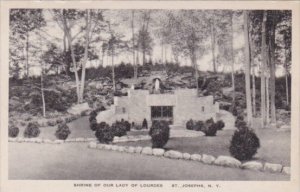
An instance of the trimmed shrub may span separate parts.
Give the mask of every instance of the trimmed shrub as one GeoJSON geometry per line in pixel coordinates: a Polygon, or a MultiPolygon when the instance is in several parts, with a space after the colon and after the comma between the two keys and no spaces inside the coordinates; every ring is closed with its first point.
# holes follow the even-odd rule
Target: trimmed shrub
{"type": "Polygon", "coordinates": [[[126,135],[127,135],[126,128],[124,124],[125,123],[119,122],[121,121],[116,121],[116,123],[113,123],[111,127],[111,128],[113,132],[115,137],[116,136],[120,137],[126,135]]]}
{"type": "Polygon", "coordinates": [[[90,122],[94,120],[94,118],[95,120],[98,113],[96,110],[93,110],[90,114],[89,120],[90,122]]]}
{"type": "Polygon", "coordinates": [[[143,122],[142,123],[142,128],[144,129],[148,129],[148,124],[146,119],[144,118],[143,122]]]}
{"type": "Polygon", "coordinates": [[[187,121],[186,125],[186,129],[191,130],[195,129],[194,128],[194,123],[192,119],[189,119],[191,120],[187,121]]]}
{"type": "Polygon", "coordinates": [[[193,130],[198,131],[203,131],[205,129],[205,125],[203,121],[198,121],[194,124],[193,129],[193,130]]]}
{"type": "Polygon", "coordinates": [[[18,136],[19,132],[19,128],[13,125],[8,127],[10,128],[9,129],[8,136],[14,138],[18,136]]]}
{"type": "Polygon", "coordinates": [[[221,130],[225,127],[225,123],[221,120],[217,121],[216,124],[217,130],[221,130]]]}
{"type": "Polygon", "coordinates": [[[92,119],[94,120],[90,121],[90,127],[92,131],[96,131],[98,126],[97,121],[96,119],[92,119]]]}
{"type": "Polygon", "coordinates": [[[31,138],[38,137],[40,133],[40,128],[39,130],[38,123],[36,122],[30,122],[27,126],[24,132],[24,137],[29,138],[31,138]]]}
{"type": "Polygon", "coordinates": [[[216,136],[217,131],[217,127],[212,118],[208,119],[205,123],[205,126],[202,131],[205,133],[205,136],[216,136]]]}
{"type": "Polygon", "coordinates": [[[150,137],[151,135],[152,147],[155,148],[161,148],[168,142],[169,138],[169,134],[170,130],[169,125],[166,121],[153,121],[149,133],[150,137]]]}
{"type": "Polygon", "coordinates": [[[58,124],[58,129],[56,131],[55,135],[57,139],[62,140],[66,140],[68,136],[71,132],[67,124],[65,123],[62,123],[58,124]]]}
{"type": "MultiPolygon", "coordinates": [[[[112,130],[109,126],[109,125],[103,122],[102,124],[103,126],[102,128],[98,127],[95,133],[95,135],[100,143],[109,143],[113,141],[114,135],[113,131],[112,130]]],[[[101,124],[100,122],[99,126],[101,124]]]]}
{"type": "Polygon", "coordinates": [[[257,149],[260,147],[260,143],[259,139],[253,131],[247,128],[242,128],[244,129],[237,130],[235,131],[233,136],[232,137],[230,146],[229,151],[230,149],[230,154],[237,159],[242,160],[249,160],[257,153],[257,149]]]}
{"type": "Polygon", "coordinates": [[[100,128],[100,129],[104,129],[108,124],[105,122],[100,122],[97,127],[97,129],[100,128]]]}
{"type": "Polygon", "coordinates": [[[126,129],[126,131],[130,131],[131,130],[131,126],[129,122],[128,121],[124,121],[123,123],[126,129]]]}
{"type": "Polygon", "coordinates": [[[63,123],[64,120],[61,118],[57,118],[56,121],[57,124],[59,124],[63,123]]]}

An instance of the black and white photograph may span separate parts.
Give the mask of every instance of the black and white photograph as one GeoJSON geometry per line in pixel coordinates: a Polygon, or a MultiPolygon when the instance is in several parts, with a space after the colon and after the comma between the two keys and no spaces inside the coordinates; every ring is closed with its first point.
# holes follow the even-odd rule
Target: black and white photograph
{"type": "MultiPolygon", "coordinates": [[[[300,65],[293,61],[292,41],[294,37],[293,30],[293,13],[291,9],[224,9],[220,8],[210,9],[152,8],[131,8],[118,9],[95,7],[74,8],[70,7],[58,8],[10,8],[8,12],[8,63],[0,63],[7,66],[8,98],[7,127],[0,127],[7,130],[7,168],[8,180],[85,180],[168,181],[172,180],[185,181],[291,181],[292,130],[300,128],[292,126],[293,107],[294,97],[300,97],[292,91],[293,76],[298,74],[292,71],[293,65],[300,65]]],[[[213,184],[212,189],[217,190],[219,184],[213,184]]]]}

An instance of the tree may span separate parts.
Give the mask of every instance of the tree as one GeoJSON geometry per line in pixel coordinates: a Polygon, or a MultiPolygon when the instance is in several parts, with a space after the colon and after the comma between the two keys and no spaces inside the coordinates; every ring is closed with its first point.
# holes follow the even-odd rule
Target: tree
{"type": "Polygon", "coordinates": [[[30,64],[29,61],[29,50],[31,45],[29,40],[32,32],[37,29],[43,27],[46,23],[44,18],[43,11],[42,9],[11,9],[10,12],[10,23],[9,23],[12,34],[15,38],[19,38],[23,41],[24,39],[25,47],[25,55],[26,60],[25,65],[25,75],[28,79],[29,75],[30,64]]]}
{"type": "Polygon", "coordinates": [[[267,12],[263,10],[262,30],[262,34],[261,53],[262,58],[261,69],[261,110],[261,126],[264,127],[265,127],[266,123],[266,89],[265,74],[266,70],[265,67],[267,62],[267,58],[266,39],[266,30],[267,12]]]}
{"type": "Polygon", "coordinates": [[[248,22],[248,13],[247,11],[243,11],[244,19],[244,29],[245,47],[245,75],[246,89],[245,87],[246,93],[246,100],[247,118],[247,123],[251,125],[252,123],[252,106],[251,99],[250,80],[250,56],[249,45],[249,41],[248,22]]]}

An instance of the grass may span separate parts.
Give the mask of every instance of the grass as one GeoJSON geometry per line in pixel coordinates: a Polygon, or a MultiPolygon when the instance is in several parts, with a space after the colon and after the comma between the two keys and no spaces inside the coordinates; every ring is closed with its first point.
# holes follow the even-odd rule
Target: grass
{"type": "Polygon", "coordinates": [[[9,147],[8,160],[9,164],[8,168],[10,180],[102,180],[254,180],[258,181],[267,180],[289,180],[289,176],[281,174],[276,174],[229,168],[208,165],[197,162],[161,158],[136,154],[130,154],[111,151],[97,150],[87,148],[87,143],[70,143],[61,145],[26,143],[9,143],[9,147]]]}
{"type": "MultiPolygon", "coordinates": [[[[225,130],[217,132],[217,136],[213,137],[208,137],[182,138],[170,138],[168,142],[165,147],[165,149],[170,150],[175,150],[183,152],[204,154],[208,154],[216,156],[222,155],[226,155],[230,156],[229,150],[230,142],[231,138],[233,134],[233,130],[225,130]]],[[[254,160],[258,160],[264,162],[279,163],[290,167],[290,139],[291,137],[290,132],[279,132],[273,129],[259,129],[255,131],[260,139],[261,146],[258,150],[258,153],[255,155],[254,160]]],[[[152,146],[151,141],[139,141],[137,142],[132,142],[120,143],[120,145],[131,146],[152,146]]]]}

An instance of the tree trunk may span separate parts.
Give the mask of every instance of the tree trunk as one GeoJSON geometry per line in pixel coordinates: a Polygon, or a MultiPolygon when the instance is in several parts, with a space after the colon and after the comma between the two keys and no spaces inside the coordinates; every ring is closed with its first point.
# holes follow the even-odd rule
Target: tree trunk
{"type": "Polygon", "coordinates": [[[244,17],[244,29],[245,47],[245,75],[246,89],[246,96],[247,114],[247,121],[248,125],[251,125],[252,123],[252,108],[251,99],[250,80],[250,58],[249,45],[249,41],[248,22],[248,13],[247,11],[243,11],[244,17]]]}
{"type": "Polygon", "coordinates": [[[80,91],[80,102],[83,102],[83,97],[85,85],[85,78],[86,68],[86,64],[88,60],[88,50],[89,44],[90,26],[91,28],[90,19],[91,21],[90,14],[90,10],[86,10],[86,28],[85,41],[86,41],[85,45],[84,54],[84,58],[82,64],[81,84],[80,91]]]}
{"type": "Polygon", "coordinates": [[[215,38],[214,23],[214,18],[212,18],[212,22],[210,27],[211,29],[211,44],[212,56],[213,68],[213,72],[216,72],[216,68],[215,57],[215,38]]]}
{"type": "Polygon", "coordinates": [[[132,29],[132,55],[133,59],[132,59],[134,71],[134,78],[137,79],[137,69],[135,55],[135,42],[134,27],[134,10],[132,10],[132,21],[131,25],[132,29]]]}
{"type": "Polygon", "coordinates": [[[267,53],[266,48],[266,26],[267,14],[265,10],[263,13],[262,30],[262,44],[261,53],[262,57],[261,70],[261,109],[260,107],[261,113],[261,125],[263,129],[265,127],[266,113],[265,115],[266,105],[266,97],[265,93],[266,91],[265,84],[266,86],[265,79],[265,70],[267,53]]]}
{"type": "Polygon", "coordinates": [[[276,15],[276,11],[272,11],[272,23],[271,27],[270,46],[270,99],[271,117],[271,123],[276,123],[276,115],[275,98],[275,59],[275,52],[274,54],[275,46],[275,27],[276,23],[275,19],[276,15]]]}
{"type": "Polygon", "coordinates": [[[255,69],[253,65],[252,68],[252,98],[253,112],[253,116],[256,116],[256,86],[255,82],[256,84],[255,79],[255,72],[254,68],[255,69]]]}
{"type": "Polygon", "coordinates": [[[266,124],[269,124],[270,120],[270,102],[269,97],[270,99],[269,92],[270,88],[269,87],[269,77],[266,77],[266,124]]]}
{"type": "Polygon", "coordinates": [[[26,32],[26,77],[29,78],[29,34],[30,33],[26,32]]]}
{"type": "Polygon", "coordinates": [[[285,76],[286,90],[286,101],[288,107],[289,105],[289,89],[288,76],[287,61],[287,52],[285,48],[285,66],[284,64],[285,70],[285,76]]]}
{"type": "Polygon", "coordinates": [[[112,54],[111,58],[112,66],[112,74],[113,88],[114,93],[116,91],[115,78],[114,63],[114,47],[112,44],[112,54]]]}
{"type": "Polygon", "coordinates": [[[233,35],[233,11],[231,14],[230,24],[231,26],[231,41],[230,45],[231,53],[231,63],[232,61],[231,68],[231,74],[232,88],[233,92],[232,99],[232,105],[234,108],[235,104],[235,79],[234,72],[235,74],[234,69],[235,71],[234,66],[234,55],[233,40],[234,42],[233,35]]]}

